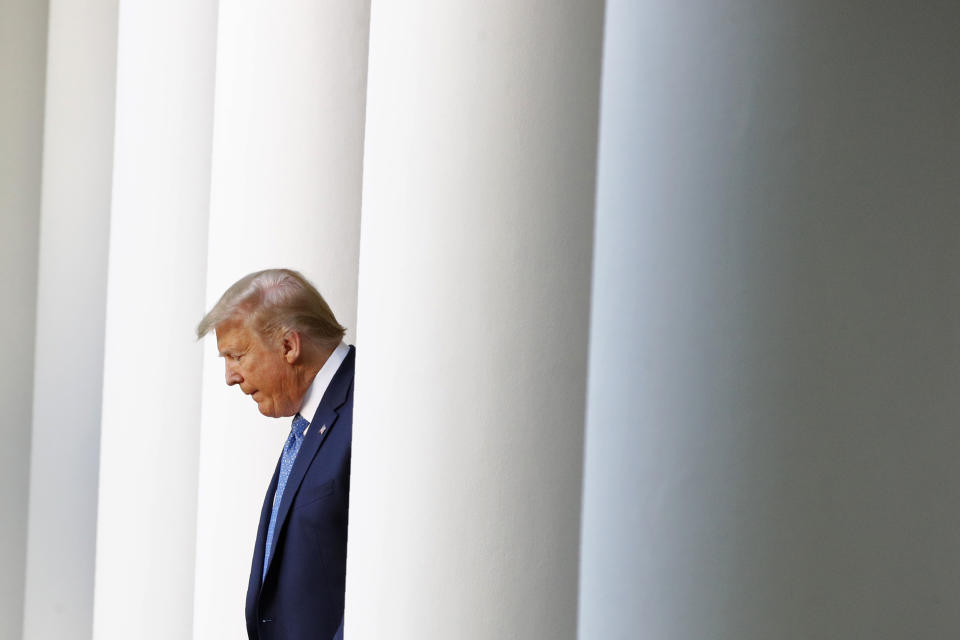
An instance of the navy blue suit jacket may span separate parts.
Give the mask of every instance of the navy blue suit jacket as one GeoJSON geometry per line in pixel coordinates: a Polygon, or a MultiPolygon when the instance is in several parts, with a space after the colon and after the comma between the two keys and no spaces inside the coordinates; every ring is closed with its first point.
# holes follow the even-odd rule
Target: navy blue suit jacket
{"type": "Polygon", "coordinates": [[[349,481],[351,450],[355,348],[351,346],[348,354],[331,381],[310,424],[289,476],[278,510],[272,554],[266,575],[262,582],[265,542],[279,470],[279,461],[264,501],[254,552],[246,601],[246,623],[250,640],[329,640],[337,631],[343,619],[346,559],[349,481]]]}

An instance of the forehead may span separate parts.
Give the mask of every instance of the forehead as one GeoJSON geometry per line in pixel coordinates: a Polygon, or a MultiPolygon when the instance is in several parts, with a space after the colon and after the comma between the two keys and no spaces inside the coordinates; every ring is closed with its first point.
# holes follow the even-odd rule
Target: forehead
{"type": "Polygon", "coordinates": [[[239,320],[229,320],[215,327],[218,348],[221,354],[225,352],[250,346],[255,340],[255,336],[251,330],[246,324],[239,320]]]}

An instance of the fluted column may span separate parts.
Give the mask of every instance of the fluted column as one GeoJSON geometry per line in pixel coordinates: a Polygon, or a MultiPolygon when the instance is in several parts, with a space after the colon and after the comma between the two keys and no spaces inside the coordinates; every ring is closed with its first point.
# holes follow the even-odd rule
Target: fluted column
{"type": "Polygon", "coordinates": [[[203,308],[216,26],[216,1],[185,0],[160,3],[120,2],[118,27],[116,123],[110,237],[97,540],[94,635],[95,640],[190,638],[192,618],[199,435],[201,351],[193,338],[193,328],[203,308]]]}
{"type": "Polygon", "coordinates": [[[406,639],[574,638],[576,624],[577,564],[597,114],[603,5],[559,1],[548,8],[530,3],[411,2],[375,3],[372,15],[361,246],[356,407],[348,563],[346,634],[353,639],[406,639]]]}
{"type": "Polygon", "coordinates": [[[960,481],[958,416],[960,412],[960,219],[957,215],[960,87],[954,32],[960,13],[953,4],[748,2],[674,3],[609,1],[607,10],[600,142],[583,519],[579,637],[585,640],[736,638],[740,640],[952,637],[960,630],[960,481]]]}
{"type": "MultiPolygon", "coordinates": [[[[353,341],[356,313],[356,292],[369,2],[295,1],[271,2],[249,0],[221,4],[219,13],[215,118],[206,299],[208,309],[231,283],[253,270],[282,266],[300,270],[319,288],[353,341]]],[[[250,400],[224,383],[223,361],[218,358],[213,337],[204,346],[203,406],[197,546],[195,638],[244,637],[243,605],[261,503],[291,423],[262,417],[250,400]]]]}

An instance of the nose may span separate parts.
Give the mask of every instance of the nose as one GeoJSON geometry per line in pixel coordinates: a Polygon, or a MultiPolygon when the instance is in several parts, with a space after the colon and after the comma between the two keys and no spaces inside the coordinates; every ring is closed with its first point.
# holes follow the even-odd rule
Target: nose
{"type": "Polygon", "coordinates": [[[234,363],[228,359],[225,363],[225,381],[228,386],[230,386],[241,383],[244,379],[237,369],[234,363]]]}

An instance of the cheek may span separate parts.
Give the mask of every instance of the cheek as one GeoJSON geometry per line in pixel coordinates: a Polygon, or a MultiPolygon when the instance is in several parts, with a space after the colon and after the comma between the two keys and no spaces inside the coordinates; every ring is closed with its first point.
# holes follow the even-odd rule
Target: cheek
{"type": "Polygon", "coordinates": [[[269,369],[265,369],[262,367],[251,367],[250,373],[251,379],[255,384],[256,387],[267,394],[272,394],[275,386],[273,378],[269,369]]]}

